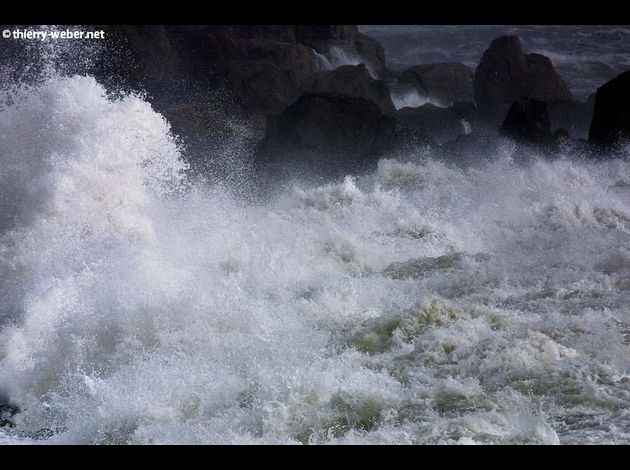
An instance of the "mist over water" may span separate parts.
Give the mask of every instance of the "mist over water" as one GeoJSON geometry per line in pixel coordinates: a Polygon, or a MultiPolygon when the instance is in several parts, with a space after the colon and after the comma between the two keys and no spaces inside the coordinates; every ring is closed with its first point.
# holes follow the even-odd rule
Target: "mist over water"
{"type": "Polygon", "coordinates": [[[217,184],[202,183],[189,171],[179,139],[171,133],[168,122],[139,94],[112,99],[92,77],[52,75],[41,83],[5,93],[0,113],[0,187],[2,191],[0,246],[0,400],[17,408],[12,427],[0,428],[1,443],[461,443],[627,443],[630,435],[630,311],[630,168],[626,160],[588,161],[575,154],[515,163],[509,145],[495,155],[480,155],[480,164],[462,169],[427,155],[383,158],[374,173],[318,185],[288,183],[275,196],[252,203],[217,184]]]}

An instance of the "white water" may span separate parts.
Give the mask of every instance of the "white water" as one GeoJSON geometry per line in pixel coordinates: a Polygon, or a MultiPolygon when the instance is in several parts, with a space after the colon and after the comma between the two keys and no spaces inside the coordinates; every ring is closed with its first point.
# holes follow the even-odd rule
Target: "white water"
{"type": "Polygon", "coordinates": [[[326,65],[327,65],[331,71],[345,65],[354,65],[365,64],[368,71],[372,78],[378,79],[378,75],[371,64],[367,63],[361,56],[337,46],[332,46],[328,51],[326,55],[327,61],[326,65]]]}
{"type": "Polygon", "coordinates": [[[407,107],[411,108],[415,108],[423,106],[426,104],[431,104],[438,107],[445,108],[450,106],[434,98],[425,93],[421,93],[415,86],[404,83],[395,83],[389,85],[392,102],[397,110],[402,109],[407,107]]]}
{"type": "Polygon", "coordinates": [[[165,120],[138,96],[111,102],[91,78],[54,79],[24,93],[0,112],[0,181],[4,230],[0,243],[0,396],[22,410],[14,417],[15,427],[0,429],[1,442],[94,443],[521,443],[630,442],[630,358],[628,342],[630,331],[630,168],[627,162],[541,161],[518,167],[507,153],[482,167],[462,171],[432,160],[411,163],[383,160],[375,174],[317,188],[291,187],[270,203],[248,205],[218,190],[186,183],[184,164],[165,120]]]}

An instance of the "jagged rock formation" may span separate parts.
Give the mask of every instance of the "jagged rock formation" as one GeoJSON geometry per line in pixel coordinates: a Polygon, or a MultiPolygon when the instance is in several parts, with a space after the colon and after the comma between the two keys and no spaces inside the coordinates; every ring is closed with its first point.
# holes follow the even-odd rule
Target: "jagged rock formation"
{"type": "Polygon", "coordinates": [[[507,110],[513,102],[523,98],[529,98],[541,101],[570,101],[572,96],[568,86],[555,70],[550,60],[545,56],[538,54],[525,54],[522,49],[520,41],[517,36],[503,36],[494,40],[484,54],[475,72],[474,81],[475,101],[477,105],[490,120],[503,118],[507,110]]]}

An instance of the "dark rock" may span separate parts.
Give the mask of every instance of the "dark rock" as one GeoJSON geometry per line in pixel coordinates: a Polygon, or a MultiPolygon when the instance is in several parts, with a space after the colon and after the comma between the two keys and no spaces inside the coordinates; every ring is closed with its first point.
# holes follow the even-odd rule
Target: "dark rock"
{"type": "Polygon", "coordinates": [[[548,110],[551,122],[551,126],[552,130],[563,128],[567,130],[571,135],[577,138],[587,138],[592,117],[594,104],[594,100],[590,100],[585,103],[577,100],[567,101],[557,101],[548,103],[548,110]]]}
{"type": "Polygon", "coordinates": [[[292,166],[287,170],[329,175],[337,175],[364,170],[373,167],[380,156],[388,149],[394,134],[395,126],[393,119],[383,114],[377,105],[371,101],[363,98],[325,93],[313,94],[307,93],[277,116],[269,117],[266,135],[260,147],[259,160],[262,164],[271,165],[278,164],[292,166]]]}
{"type": "Polygon", "coordinates": [[[431,64],[417,65],[407,69],[401,75],[400,80],[404,82],[411,83],[415,85],[427,94],[430,99],[448,106],[456,102],[470,102],[474,101],[473,73],[471,69],[463,64],[455,63],[439,63],[437,64],[431,64]]]}
{"type": "Polygon", "coordinates": [[[388,75],[383,48],[374,40],[360,33],[356,25],[116,25],[103,27],[111,45],[107,69],[96,75],[104,77],[124,75],[132,87],[141,86],[153,95],[171,96],[171,104],[189,101],[171,92],[173,83],[184,80],[196,83],[210,91],[226,87],[242,98],[242,104],[247,112],[263,114],[277,114],[311,88],[315,73],[321,70],[322,54],[330,60],[335,53],[350,57],[353,64],[364,63],[373,75],[388,75]],[[113,51],[125,51],[123,55],[113,51]]]}
{"type": "Polygon", "coordinates": [[[300,43],[308,46],[327,57],[333,66],[365,64],[375,78],[388,78],[392,73],[387,69],[384,49],[377,41],[359,32],[356,25],[297,25],[296,39],[300,43]],[[352,62],[339,63],[340,59],[339,54],[347,57],[352,62]]]}
{"type": "Polygon", "coordinates": [[[275,114],[280,112],[289,104],[293,102],[301,95],[302,89],[287,73],[272,62],[260,60],[235,60],[226,65],[225,72],[230,81],[232,86],[238,89],[239,97],[246,110],[262,114],[275,114]]]}
{"type": "Polygon", "coordinates": [[[464,126],[469,129],[465,129],[465,134],[476,133],[483,131],[483,120],[478,108],[474,103],[466,102],[458,102],[453,104],[450,109],[455,114],[460,117],[464,126]]]}
{"type": "Polygon", "coordinates": [[[384,54],[376,42],[360,34],[355,26],[349,25],[155,25],[129,25],[125,26],[107,26],[106,34],[115,44],[114,49],[121,49],[128,52],[118,68],[130,71],[134,83],[141,83],[151,92],[161,93],[168,91],[171,81],[186,79],[203,83],[208,87],[225,86],[243,92],[245,109],[252,112],[276,113],[293,102],[311,86],[314,73],[318,71],[318,60],[316,52],[327,53],[335,46],[365,60],[368,65],[380,71],[385,67],[384,54]]]}
{"type": "Polygon", "coordinates": [[[397,159],[404,161],[409,157],[413,157],[417,152],[425,150],[429,151],[438,148],[439,146],[435,141],[422,134],[417,130],[406,128],[396,128],[394,135],[390,144],[390,148],[391,154],[396,156],[397,159]]]}
{"type": "Polygon", "coordinates": [[[460,135],[466,133],[461,119],[458,115],[447,108],[441,108],[428,103],[418,108],[403,108],[392,114],[396,122],[397,129],[407,129],[415,132],[420,135],[425,136],[441,144],[455,139],[460,135]]]}
{"type": "Polygon", "coordinates": [[[381,71],[379,77],[382,80],[384,80],[391,84],[392,83],[396,81],[397,81],[397,73],[389,67],[385,66],[381,71]]]}
{"type": "Polygon", "coordinates": [[[546,144],[550,142],[552,134],[550,120],[546,102],[527,98],[522,99],[513,103],[500,129],[499,133],[516,141],[521,143],[546,144]]]}
{"type": "Polygon", "coordinates": [[[392,73],[386,66],[386,61],[385,52],[382,46],[375,40],[366,35],[359,33],[354,40],[354,46],[359,56],[365,60],[366,65],[368,65],[378,78],[387,79],[392,77],[392,73]]]}
{"type": "Polygon", "coordinates": [[[592,121],[589,136],[589,143],[603,150],[614,150],[618,145],[630,140],[630,71],[626,71],[597,89],[592,121]]]}
{"type": "Polygon", "coordinates": [[[332,71],[321,72],[316,74],[310,91],[315,94],[320,93],[325,93],[358,97],[370,100],[377,104],[383,113],[390,113],[396,110],[392,102],[388,85],[384,81],[378,80],[374,80],[364,64],[354,66],[350,65],[340,67],[332,71]]]}
{"type": "Polygon", "coordinates": [[[230,58],[230,60],[238,60],[261,61],[270,62],[277,66],[280,70],[284,71],[297,87],[304,88],[310,84],[311,77],[316,70],[314,52],[310,47],[300,44],[293,44],[268,40],[257,39],[239,41],[239,47],[244,50],[239,51],[239,57],[230,58]]]}
{"type": "Polygon", "coordinates": [[[475,103],[492,120],[501,118],[514,101],[524,98],[531,98],[537,100],[550,102],[555,101],[570,101],[572,97],[570,90],[564,80],[560,77],[547,57],[539,54],[526,54],[522,51],[520,40],[515,36],[503,36],[494,40],[484,54],[475,72],[474,79],[475,103]]]}
{"type": "Polygon", "coordinates": [[[456,102],[451,106],[450,110],[462,118],[469,120],[474,120],[478,113],[478,108],[474,103],[470,102],[456,102]]]}

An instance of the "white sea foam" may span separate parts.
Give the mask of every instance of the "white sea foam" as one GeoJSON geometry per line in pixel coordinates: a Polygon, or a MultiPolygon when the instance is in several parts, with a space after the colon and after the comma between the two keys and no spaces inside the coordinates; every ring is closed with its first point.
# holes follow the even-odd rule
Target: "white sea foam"
{"type": "Polygon", "coordinates": [[[138,96],[110,101],[91,78],[52,78],[39,87],[25,90],[16,103],[0,110],[1,182],[4,220],[0,249],[2,328],[0,332],[0,397],[22,410],[12,418],[16,426],[0,431],[0,442],[97,443],[525,443],[629,442],[630,352],[627,342],[630,331],[630,168],[627,162],[540,161],[518,166],[505,157],[466,171],[431,160],[412,163],[384,159],[375,174],[318,187],[293,187],[266,204],[249,205],[216,189],[185,183],[185,166],[165,120],[138,96]]]}
{"type": "Polygon", "coordinates": [[[413,108],[420,107],[426,104],[431,104],[438,107],[449,107],[445,104],[426,93],[422,93],[413,85],[402,83],[394,83],[389,85],[392,102],[397,110],[408,107],[413,108]]]}

